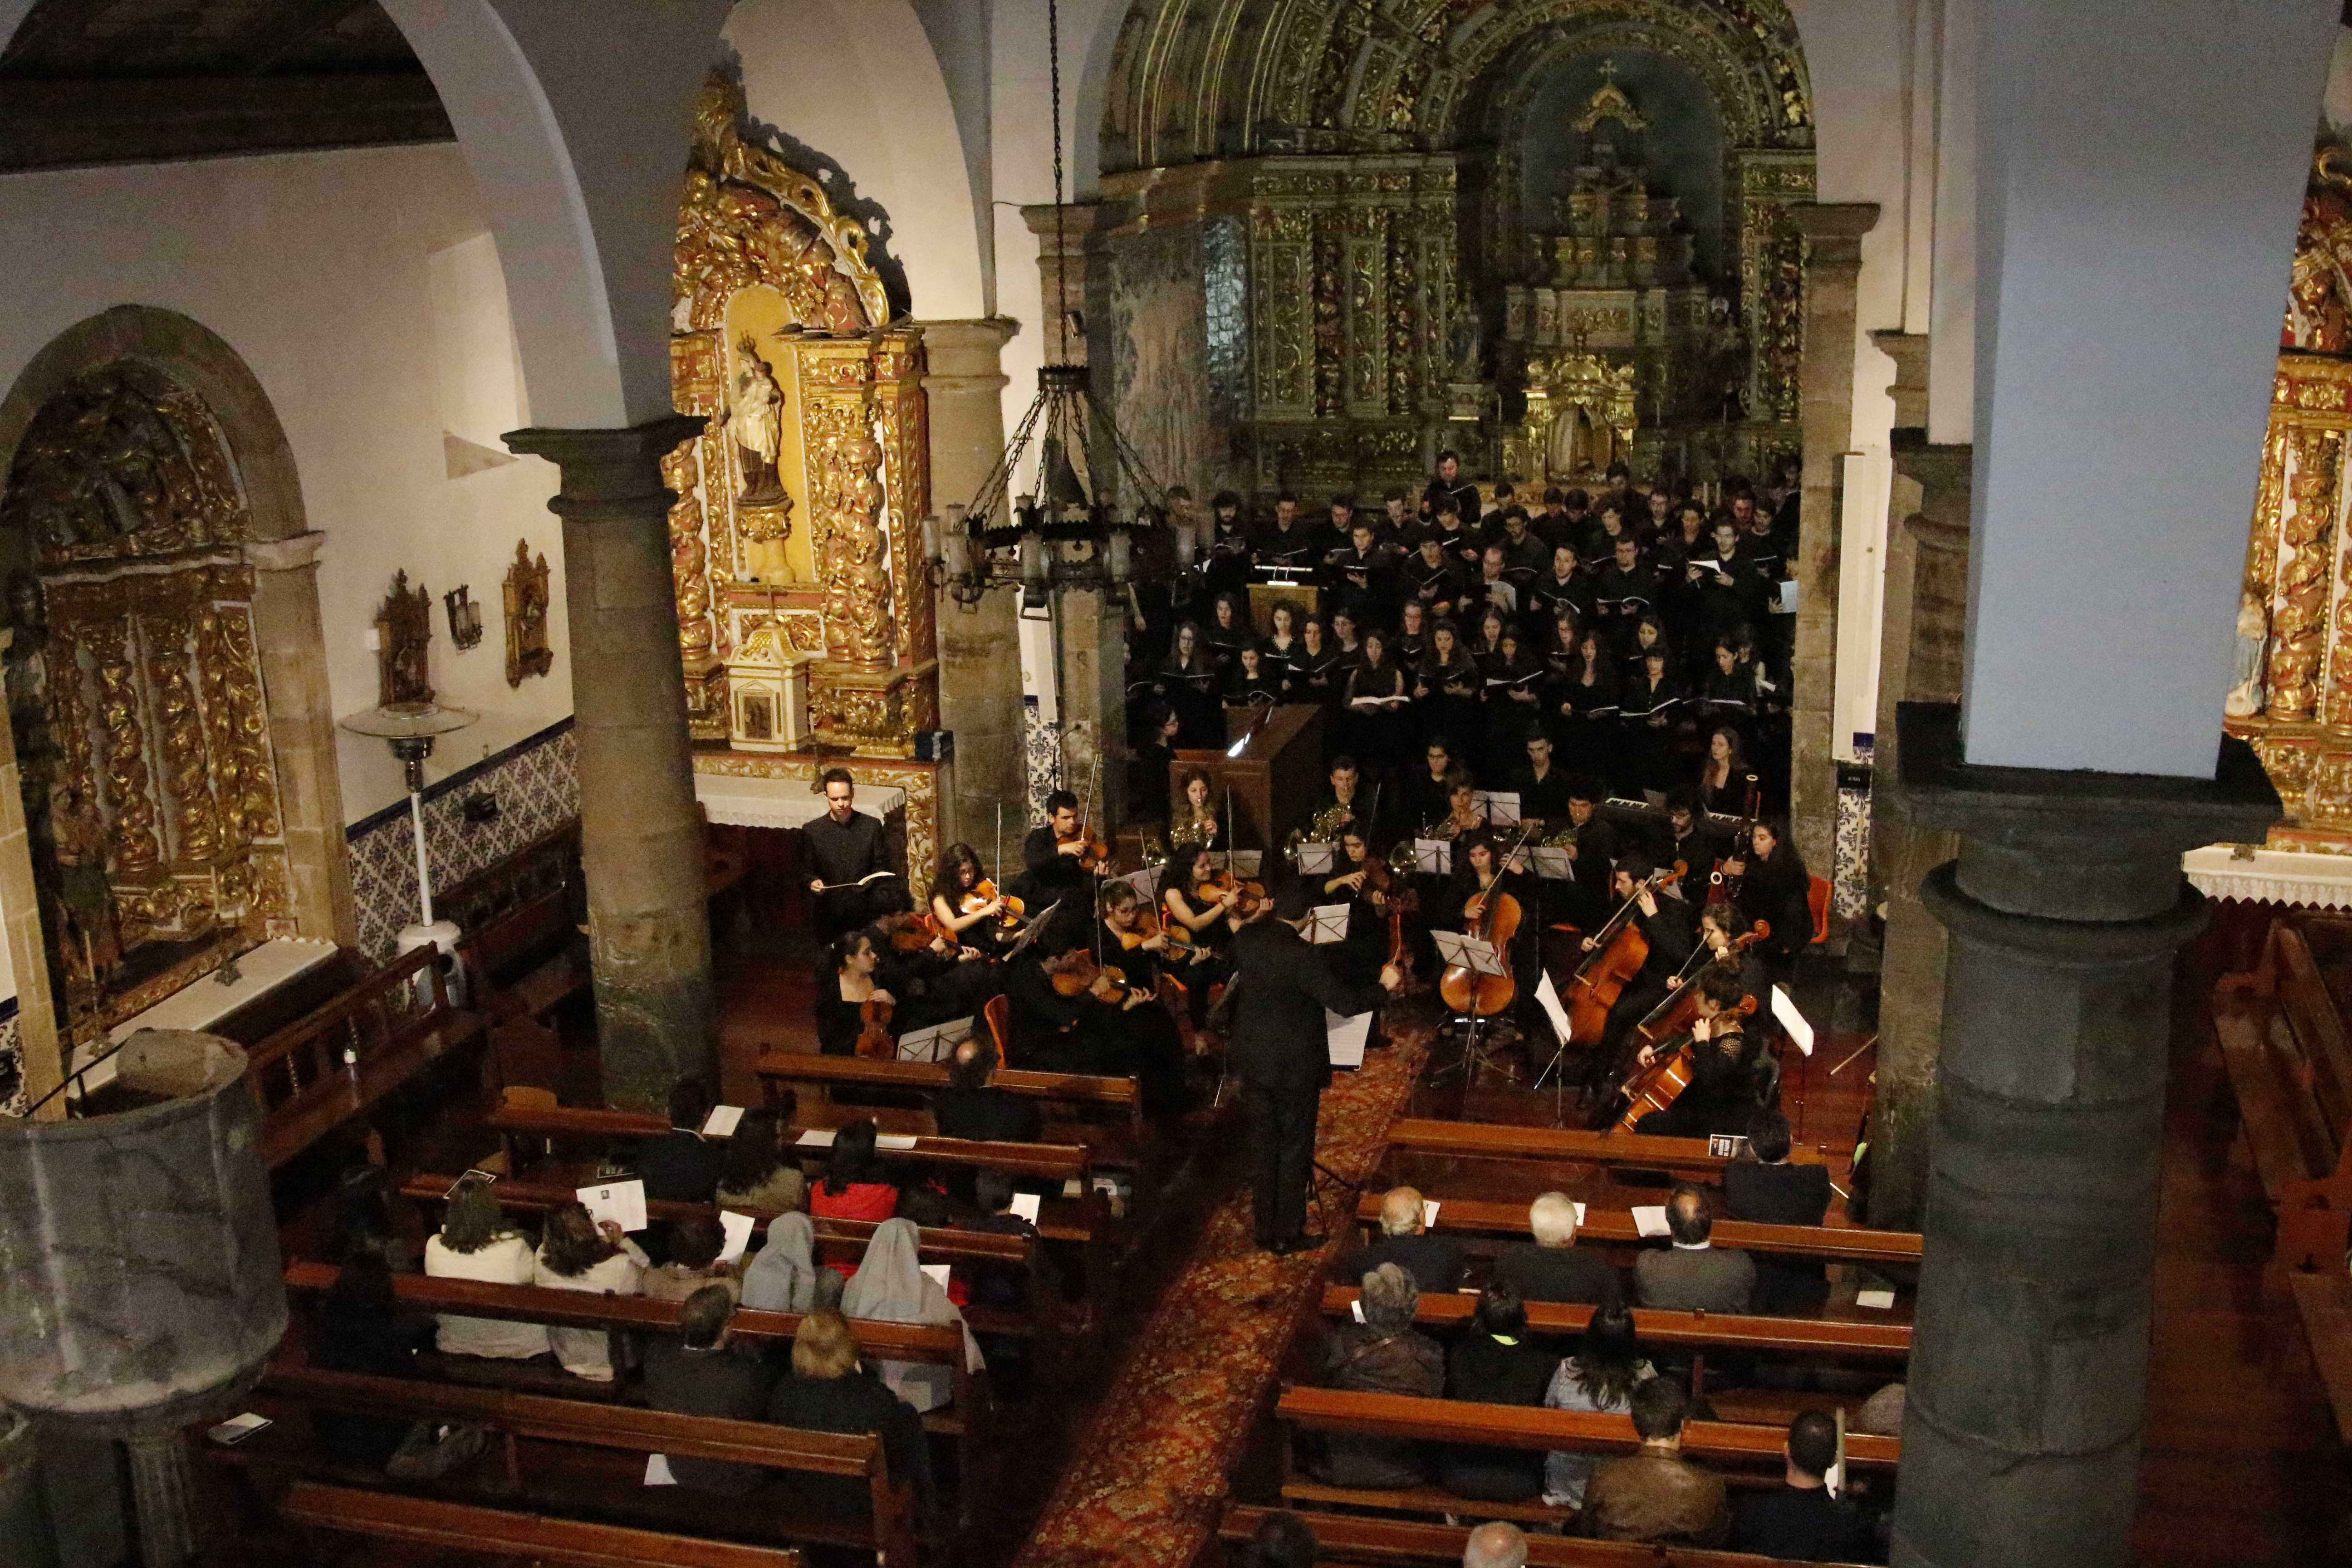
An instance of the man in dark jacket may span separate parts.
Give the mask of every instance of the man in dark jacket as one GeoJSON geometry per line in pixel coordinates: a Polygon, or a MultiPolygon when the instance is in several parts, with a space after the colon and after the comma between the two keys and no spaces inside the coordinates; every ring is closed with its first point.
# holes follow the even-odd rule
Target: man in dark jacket
{"type": "Polygon", "coordinates": [[[834,768],[824,773],[822,780],[828,812],[805,825],[803,830],[811,878],[808,886],[816,899],[819,932],[825,939],[866,923],[874,912],[872,890],[896,876],[887,858],[884,826],[878,817],[854,809],[855,784],[846,769],[834,768]]]}
{"type": "MultiPolygon", "coordinates": [[[[761,1420],[766,1414],[773,1377],[760,1358],[730,1344],[734,1297],[725,1286],[713,1285],[696,1291],[680,1307],[678,1338],[654,1338],[644,1352],[643,1377],[647,1402],[657,1410],[739,1420],[761,1420]]],[[[743,1497],[760,1485],[768,1473],[759,1466],[673,1457],[668,1466],[678,1485],[733,1497],[743,1497]]]]}
{"type": "Polygon", "coordinates": [[[1785,1484],[1769,1491],[1744,1493],[1736,1511],[1733,1542],[1737,1550],[1777,1558],[1853,1563],[1872,1562],[1875,1548],[1870,1525],[1852,1501],[1832,1497],[1824,1481],[1838,1455],[1835,1425],[1832,1415],[1817,1411],[1801,1414],[1792,1422],[1784,1446],[1785,1484]]]}
{"type": "Polygon", "coordinates": [[[718,1145],[703,1138],[700,1130],[713,1108],[710,1093],[700,1079],[686,1078],[673,1085],[668,1099],[670,1131],[638,1146],[635,1167],[649,1200],[704,1204],[714,1197],[723,1153],[718,1145]]]}
{"type": "Polygon", "coordinates": [[[1237,1079],[1249,1120],[1249,1166],[1253,1177],[1255,1234],[1259,1247],[1282,1254],[1319,1247],[1325,1239],[1305,1232],[1306,1197],[1311,1172],[1320,1092],[1330,1074],[1325,1011],[1349,1016],[1370,1011],[1402,984],[1402,972],[1384,964],[1377,986],[1357,990],[1339,984],[1328,970],[1320,954],[1299,935],[1310,910],[1307,887],[1294,879],[1281,887],[1270,916],[1264,912],[1235,934],[1230,946],[1234,975],[1228,986],[1233,1012],[1228,1071],[1237,1079]]]}
{"type": "Polygon", "coordinates": [[[993,1044],[978,1035],[957,1046],[949,1068],[949,1085],[934,1097],[934,1117],[940,1137],[984,1142],[1034,1142],[1041,1139],[1045,1122],[1037,1101],[990,1086],[999,1062],[993,1044]]]}
{"type": "Polygon", "coordinates": [[[1616,1268],[1598,1254],[1573,1247],[1579,1223],[1576,1205],[1565,1193],[1553,1192],[1541,1194],[1530,1204],[1529,1221],[1534,1242],[1515,1244],[1504,1251],[1495,1266],[1494,1282],[1510,1289],[1525,1300],[1601,1305],[1614,1304],[1622,1299],[1622,1283],[1616,1268]]]}
{"type": "Polygon", "coordinates": [[[1433,1293],[1452,1292],[1460,1287],[1466,1274],[1466,1262],[1460,1247],[1451,1241],[1426,1234],[1427,1207],[1422,1194],[1411,1186],[1399,1186],[1384,1194],[1380,1220],[1381,1235],[1369,1245],[1340,1259],[1333,1271],[1342,1280],[1352,1280],[1387,1262],[1394,1262],[1412,1275],[1421,1289],[1433,1293]]]}
{"type": "MultiPolygon", "coordinates": [[[[1797,1165],[1790,1161],[1792,1143],[1787,1119],[1778,1111],[1760,1107],[1750,1113],[1748,1133],[1755,1162],[1741,1161],[1727,1167],[1724,1178],[1727,1213],[1741,1222],[1815,1226],[1823,1222],[1831,1195],[1829,1171],[1822,1164],[1797,1165]]],[[[1752,1309],[1759,1313],[1801,1315],[1816,1310],[1828,1293],[1825,1265],[1819,1259],[1768,1255],[1756,1257],[1757,1275],[1752,1309]]]]}

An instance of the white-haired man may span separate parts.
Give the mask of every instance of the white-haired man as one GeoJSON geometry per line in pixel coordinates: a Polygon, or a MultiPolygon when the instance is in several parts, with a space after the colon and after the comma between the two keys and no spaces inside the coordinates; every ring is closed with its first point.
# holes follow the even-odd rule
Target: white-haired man
{"type": "Polygon", "coordinates": [[[1514,1243],[1498,1258],[1494,1277],[1496,1283],[1508,1286],[1525,1300],[1605,1305],[1621,1300],[1623,1288],[1618,1270],[1597,1254],[1574,1247],[1578,1226],[1577,1205],[1565,1194],[1549,1191],[1535,1199],[1528,1209],[1532,1243],[1514,1243]]]}
{"type": "Polygon", "coordinates": [[[1384,1194],[1380,1219],[1381,1235],[1368,1246],[1342,1258],[1335,1268],[1336,1278],[1351,1280],[1386,1262],[1394,1262],[1412,1275],[1419,1288],[1425,1292],[1449,1292],[1461,1287],[1466,1273],[1466,1261],[1458,1245],[1427,1234],[1424,1203],[1422,1193],[1409,1186],[1399,1186],[1384,1194]]]}

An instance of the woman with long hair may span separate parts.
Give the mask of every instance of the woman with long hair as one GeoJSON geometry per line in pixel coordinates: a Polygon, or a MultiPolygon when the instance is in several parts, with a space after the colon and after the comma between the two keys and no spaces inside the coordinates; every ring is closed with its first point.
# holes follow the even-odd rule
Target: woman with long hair
{"type": "Polygon", "coordinates": [[[1475,658],[1463,642],[1460,626],[1452,619],[1441,619],[1431,631],[1428,651],[1418,671],[1413,690],[1423,744],[1443,740],[1453,760],[1465,761],[1470,756],[1469,743],[1477,731],[1478,705],[1483,681],[1475,658]]]}
{"type": "Polygon", "coordinates": [[[745,1110],[722,1156],[717,1195],[720,1205],[745,1209],[784,1211],[800,1209],[805,1202],[805,1179],[797,1165],[784,1158],[782,1138],[782,1120],[776,1111],[762,1107],[745,1110]]]}
{"type": "Polygon", "coordinates": [[[1753,921],[1769,922],[1771,934],[1760,944],[1783,980],[1795,955],[1811,942],[1813,932],[1810,902],[1811,875],[1780,819],[1767,818],[1754,823],[1747,847],[1735,846],[1736,854],[1724,861],[1726,877],[1739,879],[1738,907],[1753,921]]]}
{"type": "Polygon", "coordinates": [[[1179,856],[1202,848],[1222,853],[1228,847],[1224,827],[1218,813],[1212,778],[1204,769],[1194,767],[1187,770],[1182,778],[1181,795],[1171,816],[1169,841],[1171,854],[1179,856]]]}
{"type": "MultiPolygon", "coordinates": [[[[530,1285],[534,1272],[533,1243],[521,1231],[508,1225],[491,1177],[480,1172],[467,1172],[447,1195],[442,1228],[425,1244],[424,1270],[426,1276],[507,1285],[530,1285]]],[[[443,1314],[438,1319],[437,1346],[443,1353],[524,1360],[550,1352],[549,1331],[543,1325],[443,1314]]]]}
{"type": "Polygon", "coordinates": [[[1432,620],[1427,608],[1417,599],[1408,599],[1400,605],[1398,627],[1391,641],[1390,652],[1399,667],[1410,672],[1417,671],[1427,653],[1432,620]]]}
{"type": "Polygon", "coordinates": [[[1388,634],[1377,626],[1369,630],[1362,640],[1363,658],[1349,676],[1347,689],[1348,716],[1339,741],[1358,759],[1369,784],[1385,783],[1411,747],[1412,721],[1406,707],[1412,692],[1404,671],[1390,654],[1388,634]]]}
{"type": "MultiPolygon", "coordinates": [[[[532,1283],[541,1288],[623,1296],[637,1296],[648,1258],[613,1220],[594,1221],[584,1205],[576,1201],[557,1205],[547,1215],[541,1244],[536,1256],[532,1283]]],[[[566,1372],[591,1381],[612,1382],[614,1376],[610,1334],[603,1330],[556,1327],[547,1330],[551,1347],[566,1372]]]]}
{"type": "Polygon", "coordinates": [[[1005,911],[1005,898],[1001,889],[983,899],[978,896],[977,889],[987,878],[975,848],[961,842],[950,845],[942,856],[929,894],[929,915],[933,928],[956,944],[974,947],[991,955],[1000,944],[1001,917],[1005,911]]]}
{"type": "Polygon", "coordinates": [[[1330,647],[1323,620],[1310,614],[1300,625],[1298,644],[1290,656],[1285,677],[1284,701],[1328,705],[1336,700],[1334,683],[1338,657],[1330,647]]]}
{"type": "Polygon", "coordinates": [[[895,1212],[899,1193],[877,1151],[877,1131],[871,1118],[861,1117],[836,1129],[824,1174],[809,1192],[809,1211],[813,1217],[873,1221],[887,1220],[895,1212]]]}
{"type": "Polygon", "coordinates": [[[1298,650],[1300,641],[1297,626],[1297,613],[1296,607],[1287,602],[1277,601],[1271,609],[1269,632],[1260,644],[1262,658],[1267,670],[1278,682],[1286,677],[1291,658],[1298,650]]]}
{"type": "Polygon", "coordinates": [[[1219,594],[1213,603],[1211,620],[1203,629],[1208,653],[1221,676],[1231,668],[1243,647],[1255,645],[1256,639],[1249,626],[1240,601],[1234,594],[1219,594]]]}
{"type": "MultiPolygon", "coordinates": [[[[1545,1408],[1610,1414],[1627,1411],[1634,1386],[1658,1374],[1641,1352],[1631,1310],[1617,1302],[1595,1307],[1574,1355],[1560,1362],[1543,1399],[1545,1408]]],[[[1587,1483],[1601,1457],[1586,1452],[1551,1451],[1546,1457],[1543,1498],[1548,1506],[1573,1508],[1581,1506],[1587,1483]]]]}
{"type": "Polygon", "coordinates": [[[1168,655],[1155,674],[1155,689],[1178,717],[1180,744],[1192,747],[1213,744],[1215,731],[1216,689],[1220,672],[1202,626],[1188,619],[1176,627],[1168,655]]]}
{"type": "Polygon", "coordinates": [[[1225,671],[1222,689],[1223,701],[1227,710],[1258,708],[1278,702],[1283,693],[1280,677],[1267,668],[1261,648],[1255,643],[1241,644],[1234,664],[1225,671]]]}
{"type": "Polygon", "coordinates": [[[1221,949],[1238,923],[1234,912],[1240,895],[1237,886],[1229,883],[1221,889],[1208,886],[1217,875],[1215,853],[1204,847],[1197,847],[1179,860],[1180,870],[1171,875],[1161,891],[1163,920],[1181,928],[1195,944],[1221,949]]]}
{"type": "Polygon", "coordinates": [[[869,935],[862,929],[843,933],[828,946],[825,970],[819,979],[814,1002],[816,1032],[823,1055],[854,1056],[856,1039],[863,1031],[864,1004],[877,997],[894,1006],[897,999],[876,983],[875,973],[879,958],[869,935]]]}
{"type": "Polygon", "coordinates": [[[1670,671],[1668,655],[1662,644],[1645,649],[1639,675],[1628,681],[1619,695],[1619,721],[1621,729],[1620,784],[1631,793],[1663,792],[1672,786],[1675,763],[1675,727],[1682,697],[1680,686],[1670,671]]]}
{"type": "Polygon", "coordinates": [[[1756,773],[1748,763],[1739,731],[1730,725],[1718,725],[1708,735],[1706,753],[1700,765],[1698,779],[1699,802],[1703,810],[1718,816],[1748,817],[1758,814],[1756,773]]]}
{"type": "Polygon", "coordinates": [[[1528,737],[1540,722],[1544,667],[1528,646],[1517,622],[1506,621],[1501,629],[1492,663],[1482,660],[1486,680],[1486,769],[1488,777],[1501,782],[1525,762],[1528,737]]]}
{"type": "Polygon", "coordinates": [[[1587,626],[1550,696],[1557,714],[1550,726],[1563,754],[1562,762],[1573,771],[1614,773],[1615,737],[1619,684],[1616,662],[1606,654],[1600,631],[1587,626]]]}

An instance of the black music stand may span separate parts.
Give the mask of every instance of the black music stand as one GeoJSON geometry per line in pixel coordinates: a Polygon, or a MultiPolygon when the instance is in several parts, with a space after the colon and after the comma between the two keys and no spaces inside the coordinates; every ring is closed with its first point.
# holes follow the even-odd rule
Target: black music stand
{"type": "MultiPolygon", "coordinates": [[[[1466,1093],[1480,1071],[1489,1068],[1509,1070],[1486,1049],[1480,1036],[1481,1020],[1475,1010],[1469,1012],[1450,1015],[1441,1030],[1460,1026],[1463,1048],[1458,1059],[1433,1072],[1428,1081],[1433,1086],[1459,1072],[1466,1093]]],[[[1430,933],[1436,947],[1440,969],[1459,963],[1477,976],[1503,976],[1508,973],[1492,942],[1450,931],[1434,931],[1430,933]]]]}

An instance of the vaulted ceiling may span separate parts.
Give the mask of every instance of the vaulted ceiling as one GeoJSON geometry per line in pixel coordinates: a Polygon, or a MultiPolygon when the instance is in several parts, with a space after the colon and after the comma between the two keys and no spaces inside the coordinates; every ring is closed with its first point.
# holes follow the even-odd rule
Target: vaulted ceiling
{"type": "Polygon", "coordinates": [[[0,53],[0,171],[208,155],[450,139],[452,129],[424,69],[391,19],[373,0],[41,0],[0,53]]]}

